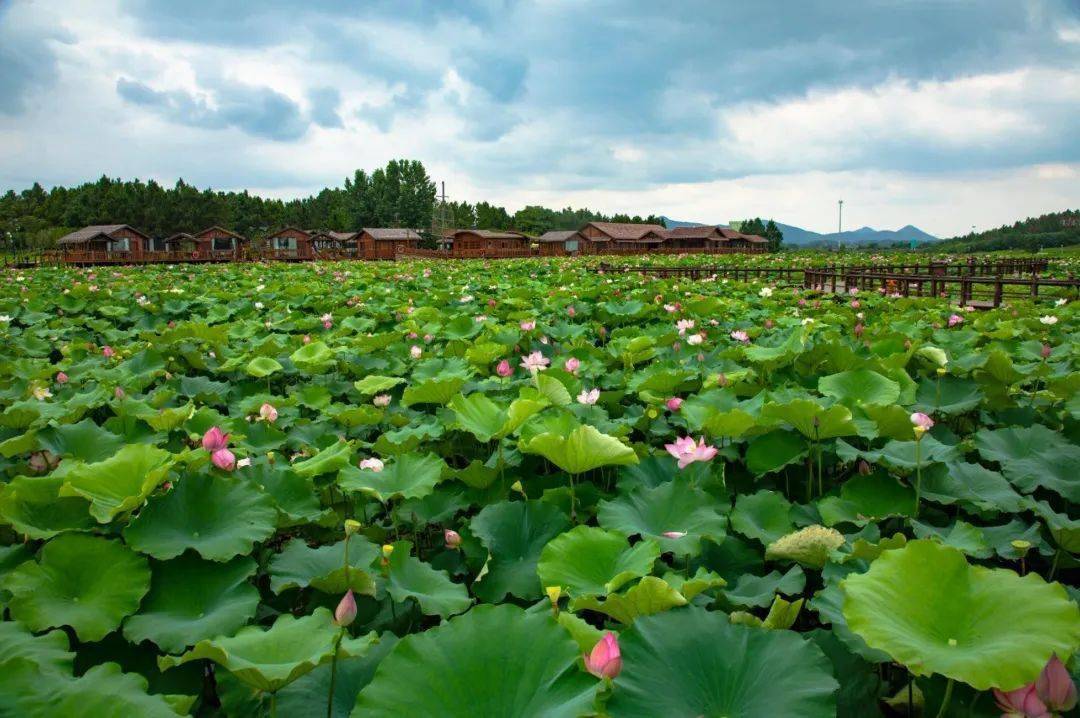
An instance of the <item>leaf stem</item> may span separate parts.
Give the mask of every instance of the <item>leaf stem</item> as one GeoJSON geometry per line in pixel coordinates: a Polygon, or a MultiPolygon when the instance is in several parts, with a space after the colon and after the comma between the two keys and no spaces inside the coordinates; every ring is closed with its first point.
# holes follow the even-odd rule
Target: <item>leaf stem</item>
{"type": "Polygon", "coordinates": [[[937,714],[937,718],[944,718],[947,713],[947,709],[951,699],[954,683],[953,679],[949,678],[943,698],[937,714]]]}
{"type": "Polygon", "coordinates": [[[915,455],[916,463],[916,476],[914,518],[918,518],[920,505],[921,483],[921,437],[916,439],[915,455]]]}

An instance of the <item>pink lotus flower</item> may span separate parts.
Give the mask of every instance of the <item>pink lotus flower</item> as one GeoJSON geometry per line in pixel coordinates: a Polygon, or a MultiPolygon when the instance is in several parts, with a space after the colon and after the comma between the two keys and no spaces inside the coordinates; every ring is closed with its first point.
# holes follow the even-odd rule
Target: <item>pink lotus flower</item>
{"type": "Polygon", "coordinates": [[[696,333],[688,336],[686,340],[688,345],[695,346],[702,344],[704,340],[704,335],[701,333],[696,333]]]}
{"type": "Polygon", "coordinates": [[[305,334],[302,338],[302,343],[306,345],[310,343],[311,339],[310,335],[305,334]]]}
{"type": "Polygon", "coordinates": [[[673,531],[662,532],[662,536],[669,539],[675,540],[686,536],[687,532],[673,531]]]}
{"type": "Polygon", "coordinates": [[[231,471],[236,468],[236,459],[232,452],[226,448],[222,448],[212,453],[211,456],[212,463],[218,468],[224,471],[231,471]]]}
{"type": "Polygon", "coordinates": [[[581,363],[577,358],[573,357],[567,359],[564,365],[565,370],[573,374],[576,374],[580,367],[581,363]]]}
{"type": "Polygon", "coordinates": [[[1077,704],[1077,690],[1068,671],[1055,653],[1048,662],[1040,674],[1034,685],[1038,696],[1050,711],[1063,712],[1072,710],[1077,704]]]}
{"type": "Polygon", "coordinates": [[[601,391],[597,388],[594,388],[590,390],[582,390],[577,397],[577,401],[581,404],[586,405],[594,405],[598,400],[601,391]]]}
{"type": "Polygon", "coordinates": [[[444,532],[444,539],[446,548],[453,550],[459,548],[462,539],[459,533],[450,529],[446,529],[444,532]]]}
{"type": "Polygon", "coordinates": [[[717,448],[706,444],[702,436],[696,445],[692,437],[677,438],[674,443],[665,445],[666,451],[678,460],[678,467],[682,469],[694,462],[711,460],[717,453],[717,448]]]}
{"type": "Polygon", "coordinates": [[[611,632],[607,632],[594,647],[590,653],[583,656],[585,666],[588,672],[599,678],[614,679],[621,671],[622,665],[621,654],[616,636],[611,632]]]}
{"type": "Polygon", "coordinates": [[[666,406],[670,411],[675,412],[679,411],[684,400],[678,397],[670,397],[666,402],[666,406]]]}
{"type": "Polygon", "coordinates": [[[332,326],[332,322],[328,321],[324,321],[323,324],[324,329],[325,329],[329,330],[332,326]]]}
{"type": "Polygon", "coordinates": [[[532,331],[535,327],[535,321],[531,320],[527,320],[520,322],[521,331],[532,331]]]}
{"type": "Polygon", "coordinates": [[[506,378],[513,374],[513,369],[508,360],[504,359],[499,362],[496,368],[497,375],[501,377],[506,378]]]}
{"type": "Polygon", "coordinates": [[[685,334],[687,330],[693,329],[695,326],[694,320],[687,319],[683,319],[676,322],[676,328],[680,336],[685,334]]]}
{"type": "Polygon", "coordinates": [[[949,318],[947,323],[950,328],[958,325],[963,323],[964,319],[960,316],[956,314],[952,314],[949,318]]]}
{"type": "Polygon", "coordinates": [[[573,317],[576,315],[576,311],[573,305],[569,306],[567,310],[568,316],[573,317]]]}
{"type": "Polygon", "coordinates": [[[66,384],[69,380],[68,375],[64,372],[60,370],[55,377],[56,383],[61,384],[66,384]]]}
{"type": "Polygon", "coordinates": [[[391,401],[391,396],[388,394],[381,394],[375,396],[372,401],[373,405],[377,407],[383,408],[389,405],[391,401]]]}
{"type": "Polygon", "coordinates": [[[202,444],[204,449],[211,453],[225,449],[228,445],[228,434],[224,434],[219,428],[215,426],[208,430],[204,435],[202,439],[202,444]]]}
{"type": "Polygon", "coordinates": [[[1043,360],[1048,359],[1051,355],[1052,351],[1052,347],[1048,344],[1043,344],[1041,348],[1040,355],[1043,360]]]}
{"type": "Polygon", "coordinates": [[[275,422],[278,417],[278,412],[274,406],[268,403],[263,403],[260,409],[259,413],[262,420],[272,423],[275,422]]]}
{"type": "Polygon", "coordinates": [[[853,328],[853,332],[856,338],[860,338],[864,332],[864,327],[861,323],[857,323],[853,328]]]}
{"type": "Polygon", "coordinates": [[[852,300],[850,303],[850,307],[854,309],[858,309],[861,307],[861,303],[857,300],[852,300]]]}
{"type": "Polygon", "coordinates": [[[521,367],[529,371],[534,373],[538,371],[546,369],[550,362],[540,351],[536,351],[522,357],[521,367]]]}
{"type": "Polygon", "coordinates": [[[357,605],[352,591],[350,588],[343,597],[336,608],[334,614],[334,620],[335,624],[341,627],[347,627],[354,621],[357,614],[357,605]]]}
{"type": "Polygon", "coordinates": [[[102,353],[104,357],[109,358],[114,357],[115,353],[114,349],[109,345],[105,345],[102,349],[102,353]]]}
{"type": "Polygon", "coordinates": [[[998,707],[1004,712],[1002,718],[1052,718],[1046,706],[1039,698],[1036,692],[1034,683],[1009,692],[1003,692],[997,689],[993,691],[998,707]]]}
{"type": "Polygon", "coordinates": [[[910,419],[913,425],[917,428],[927,431],[934,426],[934,421],[926,413],[917,412],[910,415],[910,419]]]}
{"type": "Polygon", "coordinates": [[[121,400],[125,398],[125,393],[122,387],[118,386],[114,388],[114,395],[116,399],[121,400]]]}
{"type": "Polygon", "coordinates": [[[740,342],[745,343],[749,342],[749,337],[747,333],[742,330],[735,330],[730,333],[731,338],[735,340],[740,342]]]}
{"type": "Polygon", "coordinates": [[[413,345],[410,350],[410,355],[414,360],[420,358],[422,354],[422,350],[419,346],[413,345]]]}
{"type": "Polygon", "coordinates": [[[367,459],[361,460],[359,463],[359,469],[370,470],[377,473],[382,471],[384,467],[384,462],[377,458],[372,457],[367,459]]]}

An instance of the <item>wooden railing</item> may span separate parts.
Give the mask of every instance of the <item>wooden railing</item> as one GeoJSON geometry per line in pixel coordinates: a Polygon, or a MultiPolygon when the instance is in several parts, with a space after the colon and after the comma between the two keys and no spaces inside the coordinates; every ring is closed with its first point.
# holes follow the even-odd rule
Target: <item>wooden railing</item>
{"type": "Polygon", "coordinates": [[[1080,279],[1072,278],[1065,279],[996,275],[991,276],[932,274],[916,275],[912,274],[820,269],[806,269],[803,285],[807,289],[828,292],[874,291],[902,297],[929,297],[950,298],[955,295],[960,306],[973,306],[981,308],[999,307],[1005,297],[1037,299],[1043,289],[1056,289],[1055,296],[1070,295],[1075,299],[1080,293],[1080,279]],[[1009,291],[1017,288],[1023,291],[1009,291]]]}

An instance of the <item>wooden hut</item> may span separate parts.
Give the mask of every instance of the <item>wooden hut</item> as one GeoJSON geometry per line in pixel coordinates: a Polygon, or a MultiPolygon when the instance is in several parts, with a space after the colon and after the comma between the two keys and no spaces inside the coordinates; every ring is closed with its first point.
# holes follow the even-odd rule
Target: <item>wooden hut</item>
{"type": "Polygon", "coordinates": [[[457,258],[484,257],[518,257],[531,256],[530,239],[524,234],[512,231],[494,230],[462,229],[451,232],[449,236],[452,240],[451,256],[457,258]]]}
{"type": "Polygon", "coordinates": [[[347,231],[342,232],[329,230],[312,233],[312,244],[316,258],[336,259],[354,257],[358,256],[358,242],[360,233],[347,231]]]}
{"type": "Polygon", "coordinates": [[[667,248],[691,251],[698,251],[715,249],[723,245],[726,239],[717,226],[707,225],[703,226],[678,227],[668,230],[668,241],[664,244],[667,248]]]}
{"type": "Polygon", "coordinates": [[[242,249],[247,242],[246,238],[241,235],[218,226],[213,226],[197,233],[193,236],[198,244],[200,257],[215,259],[239,259],[242,255],[242,249]]]}
{"type": "Polygon", "coordinates": [[[576,254],[580,249],[582,238],[578,231],[572,230],[568,231],[550,231],[543,234],[538,239],[540,254],[544,256],[560,256],[570,254],[576,254]]]}
{"type": "Polygon", "coordinates": [[[752,235],[744,234],[733,229],[721,227],[718,230],[724,238],[724,246],[734,249],[744,250],[752,252],[762,252],[766,251],[768,241],[763,237],[756,235],[752,235]]]}
{"type": "MultiPolygon", "coordinates": [[[[152,240],[148,235],[129,225],[123,224],[88,226],[64,236],[57,241],[66,258],[82,257],[85,261],[97,258],[140,258],[149,248],[152,240]]],[[[77,258],[70,261],[79,261],[77,258]]]]}
{"type": "Polygon", "coordinates": [[[418,249],[422,238],[417,230],[406,228],[364,228],[359,232],[358,241],[361,256],[365,259],[372,260],[393,260],[398,253],[411,249],[418,249]]]}
{"type": "Polygon", "coordinates": [[[582,248],[583,253],[623,252],[627,253],[646,252],[664,245],[667,239],[667,230],[659,225],[649,224],[599,222],[589,222],[579,232],[583,239],[582,248]]]}
{"type": "Polygon", "coordinates": [[[165,238],[161,238],[153,240],[152,250],[156,252],[165,252],[171,254],[184,255],[192,257],[197,256],[198,250],[198,242],[192,234],[184,232],[179,232],[165,238]]]}
{"type": "Polygon", "coordinates": [[[278,259],[294,259],[305,260],[313,258],[312,238],[314,233],[293,227],[287,227],[270,234],[266,239],[266,248],[271,258],[278,259]]]}

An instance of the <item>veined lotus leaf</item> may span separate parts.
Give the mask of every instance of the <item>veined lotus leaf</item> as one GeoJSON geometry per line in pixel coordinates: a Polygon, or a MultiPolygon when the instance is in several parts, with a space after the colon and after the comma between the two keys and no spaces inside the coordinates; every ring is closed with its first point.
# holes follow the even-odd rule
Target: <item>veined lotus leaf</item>
{"type": "Polygon", "coordinates": [[[572,599],[570,606],[570,611],[592,610],[606,615],[623,624],[629,624],[639,617],[654,614],[687,604],[687,599],[677,590],[661,579],[653,576],[646,576],[638,583],[622,594],[613,593],[603,599],[589,595],[572,599]]]}
{"type": "Polygon", "coordinates": [[[768,544],[789,533],[795,528],[790,514],[791,504],[782,495],[774,491],[763,490],[753,494],[745,494],[738,497],[730,518],[732,528],[747,537],[759,540],[764,544],[768,544]]]}
{"type": "Polygon", "coordinates": [[[90,463],[100,462],[115,454],[124,443],[123,438],[98,426],[92,419],[85,419],[77,423],[50,426],[38,432],[36,436],[39,445],[57,455],[66,458],[73,458],[90,463]]]}
{"type": "Polygon", "coordinates": [[[344,557],[345,541],[341,540],[335,544],[311,547],[301,538],[291,539],[280,552],[271,558],[268,567],[271,589],[276,595],[288,589],[310,587],[331,595],[343,594],[350,586],[355,593],[374,595],[374,581],[369,571],[372,563],[379,556],[379,548],[362,536],[352,536],[349,542],[349,575],[347,584],[344,569],[344,557]]]}
{"type": "Polygon", "coordinates": [[[278,715],[293,718],[327,718],[327,698],[333,688],[332,718],[348,718],[352,711],[358,694],[372,679],[379,665],[396,645],[399,639],[393,633],[385,632],[374,645],[361,656],[345,658],[340,656],[335,666],[324,664],[285,687],[278,693],[276,702],[278,715]]]}
{"type": "Polygon", "coordinates": [[[602,433],[590,425],[580,425],[566,436],[550,433],[543,433],[534,437],[525,444],[523,451],[542,455],[558,467],[570,474],[576,475],[604,466],[632,464],[639,462],[635,451],[614,437],[602,433]]]}
{"type": "Polygon", "coordinates": [[[69,651],[69,640],[65,631],[57,629],[36,636],[21,623],[17,621],[2,621],[0,625],[0,654],[5,662],[18,658],[27,660],[35,664],[43,672],[55,672],[67,675],[72,673],[75,654],[69,651]]]}
{"type": "Polygon", "coordinates": [[[250,467],[240,470],[241,474],[259,484],[273,499],[281,516],[278,523],[279,528],[316,521],[324,512],[312,480],[297,475],[291,466],[281,462],[271,463],[264,457],[255,459],[250,467]]]}
{"type": "Polygon", "coordinates": [[[982,559],[989,558],[993,553],[992,549],[980,528],[962,520],[956,520],[953,524],[947,527],[939,527],[918,521],[912,521],[912,528],[916,538],[936,540],[947,546],[955,548],[961,551],[966,555],[982,559]]]}
{"type": "Polygon", "coordinates": [[[786,559],[813,568],[821,569],[835,551],[844,544],[844,536],[838,531],[818,525],[811,525],[781,537],[766,546],[766,560],[786,559]]]}
{"type": "Polygon", "coordinates": [[[1073,503],[1080,503],[1080,481],[1076,480],[1080,472],[1080,447],[1072,443],[1063,435],[1043,425],[1035,424],[1029,427],[1012,427],[988,431],[978,431],[975,436],[975,445],[981,456],[990,461],[998,462],[1005,477],[1025,493],[1030,493],[1041,487],[1055,492],[1073,503]]]}
{"type": "Polygon", "coordinates": [[[9,606],[13,616],[35,632],[64,625],[71,626],[81,641],[97,641],[119,626],[122,620],[136,611],[142,598],[149,591],[151,574],[145,558],[136,554],[119,542],[99,537],[79,534],[64,534],[53,539],[42,547],[39,562],[27,561],[8,573],[5,588],[13,594],[9,606]]]}
{"type": "Polygon", "coordinates": [[[701,539],[708,538],[720,543],[725,535],[727,521],[719,501],[713,496],[691,486],[688,481],[676,479],[652,488],[640,488],[609,501],[600,501],[596,517],[602,527],[619,531],[627,535],[638,535],[655,540],[664,552],[671,552],[681,556],[694,556],[701,552],[701,539]],[[677,537],[663,536],[670,531],[685,534],[677,537]]]}
{"type": "Polygon", "coordinates": [[[537,563],[546,544],[569,528],[570,522],[566,514],[553,504],[540,501],[505,501],[488,505],[473,518],[470,524],[471,532],[483,543],[489,554],[485,573],[473,585],[473,591],[482,600],[489,603],[501,602],[508,593],[523,599],[537,599],[542,595],[540,582],[537,576],[537,563]]]}
{"type": "Polygon", "coordinates": [[[887,405],[896,403],[900,397],[900,384],[874,371],[867,369],[855,369],[821,377],[818,381],[818,390],[822,395],[829,396],[844,404],[853,405],[867,404],[874,405],[887,405]]]}
{"type": "Polygon", "coordinates": [[[151,587],[142,604],[140,611],[125,622],[123,630],[124,636],[134,643],[146,640],[152,641],[163,651],[178,653],[201,640],[233,633],[254,616],[259,600],[259,592],[249,580],[257,568],[255,561],[248,557],[238,557],[224,564],[205,561],[189,553],[169,561],[155,563],[152,567],[151,587]]]}
{"type": "Polygon", "coordinates": [[[914,514],[915,504],[915,494],[913,489],[900,483],[891,476],[876,473],[865,476],[856,475],[849,479],[840,487],[840,497],[831,496],[820,499],[817,504],[823,522],[829,527],[845,522],[849,522],[861,525],[871,521],[894,516],[910,516],[914,514]]]}
{"type": "Polygon", "coordinates": [[[325,372],[333,366],[336,360],[334,353],[323,341],[313,341],[290,354],[289,360],[302,371],[308,374],[317,374],[325,372]]]}
{"type": "MultiPolygon", "coordinates": [[[[119,665],[111,662],[93,666],[78,678],[46,671],[24,659],[16,659],[5,665],[5,672],[11,669],[13,687],[18,689],[10,715],[17,715],[23,718],[53,718],[57,716],[93,716],[97,718],[128,718],[135,715],[141,718],[177,718],[178,711],[169,701],[170,696],[148,694],[148,680],[138,673],[123,673],[119,665]]],[[[7,693],[6,686],[0,686],[0,693],[7,693]]]]}
{"type": "Polygon", "coordinates": [[[578,526],[550,541],[542,550],[537,570],[542,586],[558,586],[575,598],[591,595],[606,595],[632,580],[649,574],[660,553],[660,546],[654,541],[645,539],[630,547],[624,534],[595,527],[578,526]]]}
{"type": "Polygon", "coordinates": [[[977,383],[971,380],[952,376],[945,376],[940,379],[930,378],[925,379],[919,384],[913,409],[928,414],[958,415],[976,409],[985,398],[985,396],[977,383]]]}
{"type": "Polygon", "coordinates": [[[914,438],[913,426],[910,420],[910,411],[901,406],[893,404],[884,406],[876,405],[862,405],[856,408],[855,415],[860,414],[874,422],[876,436],[867,438],[873,438],[877,436],[904,441],[910,440],[914,438]]]}
{"type": "Polygon", "coordinates": [[[817,646],[794,633],[733,625],[725,614],[691,607],[640,618],[619,637],[623,669],[616,679],[607,709],[612,718],[653,718],[660,716],[798,716],[802,718],[835,717],[837,682],[833,679],[831,665],[817,646]]]}
{"type": "Polygon", "coordinates": [[[367,396],[387,391],[400,384],[406,381],[404,378],[375,375],[369,375],[358,381],[354,382],[353,387],[363,396],[367,396]]]}
{"type": "Polygon", "coordinates": [[[457,422],[462,428],[471,433],[481,442],[488,442],[494,437],[500,434],[508,418],[507,411],[498,405],[482,393],[477,392],[466,397],[459,394],[452,399],[449,406],[456,414],[457,422]]]}
{"type": "Polygon", "coordinates": [[[63,474],[64,482],[59,491],[60,497],[81,496],[91,502],[90,513],[101,523],[107,523],[120,513],[131,510],[141,505],[166,477],[175,460],[170,452],[145,444],[129,444],[120,449],[117,453],[101,462],[75,465],[63,474]]]}
{"type": "Polygon", "coordinates": [[[578,645],[580,650],[584,654],[590,652],[602,637],[605,632],[594,627],[583,619],[568,611],[560,611],[557,617],[558,622],[578,645]]]}
{"type": "Polygon", "coordinates": [[[711,411],[702,426],[712,437],[739,437],[757,426],[757,421],[755,417],[740,409],[733,409],[729,411],[711,411]]]}
{"type": "Polygon", "coordinates": [[[376,471],[348,466],[340,471],[337,480],[338,485],[345,491],[360,491],[367,493],[384,502],[394,497],[413,498],[422,498],[432,493],[436,485],[441,479],[445,464],[442,459],[432,453],[422,455],[414,453],[405,453],[396,457],[394,461],[387,463],[381,471],[376,471]]]}
{"type": "Polygon", "coordinates": [[[1011,513],[1022,512],[1024,499],[1000,473],[989,470],[979,464],[958,461],[945,464],[935,464],[922,472],[921,496],[927,500],[943,504],[961,503],[979,510],[993,510],[1011,513]]]}
{"type": "Polygon", "coordinates": [[[850,556],[854,559],[872,562],[885,551],[901,548],[907,544],[907,537],[899,532],[890,537],[882,537],[878,542],[874,543],[862,538],[855,539],[852,543],[850,556]]]}
{"type": "Polygon", "coordinates": [[[389,558],[388,575],[386,582],[386,590],[395,601],[404,602],[408,597],[417,600],[423,613],[427,615],[438,615],[444,618],[466,611],[472,602],[464,585],[455,583],[443,572],[435,569],[411,555],[412,544],[406,540],[393,543],[394,550],[389,558]]]}
{"type": "Polygon", "coordinates": [[[136,415],[157,431],[171,431],[178,428],[194,415],[194,405],[189,402],[183,406],[140,412],[136,415]]]}
{"type": "Polygon", "coordinates": [[[740,606],[764,607],[772,604],[775,594],[796,595],[803,591],[806,581],[805,574],[800,566],[794,565],[784,575],[777,570],[763,576],[744,574],[740,576],[732,587],[724,590],[723,594],[732,604],[740,606]]]}
{"type": "Polygon", "coordinates": [[[474,718],[478,716],[502,716],[518,718],[576,718],[591,711],[597,681],[576,667],[580,656],[578,646],[548,613],[528,613],[513,605],[484,605],[427,632],[411,634],[400,641],[378,668],[371,683],[360,692],[352,715],[357,718],[399,718],[403,716],[439,716],[443,718],[474,718]]]}
{"type": "MultiPolygon", "coordinates": [[[[333,622],[333,616],[328,609],[319,607],[311,614],[298,619],[290,614],[280,615],[268,630],[254,625],[242,628],[235,635],[200,641],[189,651],[178,657],[165,655],[158,658],[159,667],[162,671],[195,660],[208,659],[228,670],[239,680],[257,690],[273,693],[319,666],[331,660],[334,654],[335,639],[340,629],[333,622]]],[[[357,638],[342,640],[340,656],[361,656],[378,638],[372,633],[357,638]]]]}
{"type": "Polygon", "coordinates": [[[60,497],[59,492],[64,480],[56,473],[40,477],[14,476],[8,484],[0,484],[0,519],[19,533],[34,539],[48,539],[65,531],[89,531],[97,525],[89,513],[90,504],[81,497],[60,497]]]}
{"type": "Polygon", "coordinates": [[[271,357],[263,356],[259,356],[254,358],[246,365],[245,370],[248,375],[257,378],[264,378],[282,370],[284,367],[278,362],[271,357]]]}
{"type": "Polygon", "coordinates": [[[1060,514],[1054,511],[1047,501],[1033,502],[1033,510],[1045,521],[1056,544],[1065,551],[1075,554],[1080,553],[1080,520],[1070,518],[1067,514],[1060,514]]]}
{"type": "Polygon", "coordinates": [[[871,564],[868,573],[849,576],[840,584],[845,594],[843,613],[850,629],[864,639],[870,647],[881,649],[916,675],[941,674],[983,691],[994,687],[1008,691],[1035,680],[1053,652],[1066,661],[1080,643],[1080,612],[1060,584],[1048,584],[1034,572],[1021,577],[1009,570],[970,566],[960,551],[928,540],[916,540],[897,550],[885,552],[871,564]]]}
{"type": "Polygon", "coordinates": [[[353,447],[351,443],[346,441],[339,441],[329,447],[320,451],[309,459],[297,462],[291,466],[293,471],[301,477],[310,478],[323,474],[338,472],[348,466],[353,454],[353,447]]]}
{"type": "Polygon", "coordinates": [[[858,430],[853,422],[850,410],[843,405],[836,405],[826,408],[814,401],[807,399],[797,399],[783,404],[771,402],[765,404],[760,412],[763,421],[781,422],[789,424],[807,439],[824,439],[858,434],[858,430]]]}
{"type": "Polygon", "coordinates": [[[207,474],[191,473],[178,481],[168,493],[154,497],[139,514],[124,530],[124,538],[136,550],[162,560],[173,558],[191,548],[204,558],[215,561],[227,561],[235,556],[249,553],[254,545],[274,535],[277,519],[277,512],[272,498],[249,480],[207,474]]]}
{"type": "Polygon", "coordinates": [[[541,395],[554,406],[565,406],[571,403],[571,397],[566,387],[562,382],[555,378],[546,374],[538,374],[536,378],[538,389],[541,395]]]}
{"type": "Polygon", "coordinates": [[[746,466],[755,476],[760,477],[769,473],[775,472],[804,458],[807,452],[806,441],[797,434],[784,430],[776,430],[751,439],[746,452],[746,466]]]}
{"type": "Polygon", "coordinates": [[[457,394],[465,383],[465,378],[458,376],[450,376],[443,378],[435,378],[424,381],[418,384],[409,386],[404,390],[402,398],[402,405],[407,407],[419,404],[434,404],[445,405],[457,394]]]}
{"type": "Polygon", "coordinates": [[[679,573],[669,572],[664,575],[663,579],[689,601],[703,592],[717,588],[724,588],[728,582],[718,574],[700,565],[694,575],[688,578],[679,573]]]}

